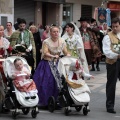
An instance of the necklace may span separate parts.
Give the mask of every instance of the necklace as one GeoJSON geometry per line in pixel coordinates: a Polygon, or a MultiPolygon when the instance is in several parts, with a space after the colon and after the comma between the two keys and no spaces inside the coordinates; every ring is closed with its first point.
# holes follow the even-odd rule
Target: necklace
{"type": "Polygon", "coordinates": [[[69,34],[68,35],[70,39],[73,37],[73,33],[69,34]]]}

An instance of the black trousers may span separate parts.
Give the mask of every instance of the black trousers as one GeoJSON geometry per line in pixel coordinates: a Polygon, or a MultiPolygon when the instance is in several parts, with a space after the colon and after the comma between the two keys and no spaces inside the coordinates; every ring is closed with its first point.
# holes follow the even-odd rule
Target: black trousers
{"type": "Polygon", "coordinates": [[[115,96],[116,86],[117,78],[119,78],[120,74],[120,60],[118,60],[118,61],[111,65],[112,64],[106,64],[107,72],[107,76],[106,91],[106,99],[107,97],[106,102],[106,108],[109,109],[114,109],[115,100],[115,96]]]}

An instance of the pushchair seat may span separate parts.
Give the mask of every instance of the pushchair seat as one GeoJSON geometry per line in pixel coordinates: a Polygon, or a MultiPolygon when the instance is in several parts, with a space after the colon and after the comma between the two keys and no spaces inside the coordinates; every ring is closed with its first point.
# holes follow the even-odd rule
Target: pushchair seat
{"type": "MultiPolygon", "coordinates": [[[[65,79],[65,81],[67,84],[67,88],[64,89],[68,90],[68,94],[70,95],[66,95],[71,98],[73,102],[71,102],[70,106],[73,107],[75,107],[77,111],[78,109],[77,110],[78,107],[81,111],[80,107],[81,109],[83,105],[84,106],[83,109],[83,114],[86,115],[88,114],[89,110],[87,109],[88,105],[88,104],[90,101],[90,95],[89,97],[90,90],[88,86],[87,85],[84,80],[80,80],[85,83],[84,84],[82,87],[75,89],[71,87],[69,87],[71,86],[67,83],[72,82],[68,80],[67,77],[69,73],[70,64],[73,62],[77,62],[75,61],[78,60],[77,58],[73,57],[64,57],[60,59],[58,65],[58,70],[61,76],[63,75],[65,79]]],[[[69,113],[67,108],[65,108],[65,114],[68,115],[68,113],[69,113]]],[[[71,100],[69,99],[68,99],[69,101],[71,100]]]]}
{"type": "MultiPolygon", "coordinates": [[[[14,64],[13,66],[13,62],[16,58],[20,58],[23,62],[25,68],[26,67],[31,73],[31,70],[28,64],[27,65],[27,61],[23,58],[21,57],[11,56],[13,57],[9,57],[4,61],[3,65],[3,69],[6,77],[12,78],[11,77],[11,73],[12,75],[11,71],[15,69],[14,64]]],[[[39,98],[38,97],[37,93],[35,94],[36,98],[34,99],[26,100],[25,97],[27,93],[25,92],[21,92],[18,90],[17,89],[14,85],[13,85],[15,89],[15,93],[18,101],[22,106],[27,107],[32,107],[37,105],[38,103],[39,98]]]]}

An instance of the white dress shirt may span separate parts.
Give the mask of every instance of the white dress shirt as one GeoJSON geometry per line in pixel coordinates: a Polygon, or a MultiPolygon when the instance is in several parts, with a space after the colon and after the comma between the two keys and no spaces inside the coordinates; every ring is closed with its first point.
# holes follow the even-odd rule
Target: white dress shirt
{"type": "MultiPolygon", "coordinates": [[[[22,41],[21,44],[25,44],[23,39],[24,33],[25,32],[21,32],[21,37],[22,41]]],[[[32,44],[30,44],[28,48],[31,52],[32,49],[32,44]]]]}
{"type": "MultiPolygon", "coordinates": [[[[118,55],[118,54],[112,51],[111,46],[111,41],[109,36],[107,34],[103,39],[102,44],[103,42],[103,52],[107,58],[112,59],[117,59],[118,55]]],[[[116,35],[119,37],[118,35],[120,34],[116,35]]]]}

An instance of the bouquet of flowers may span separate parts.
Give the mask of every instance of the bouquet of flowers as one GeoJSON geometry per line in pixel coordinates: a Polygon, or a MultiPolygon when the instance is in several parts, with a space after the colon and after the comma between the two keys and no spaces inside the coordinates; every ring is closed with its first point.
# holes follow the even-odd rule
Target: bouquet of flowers
{"type": "Polygon", "coordinates": [[[120,41],[118,44],[114,44],[113,46],[113,50],[119,54],[120,54],[120,41]]]}

